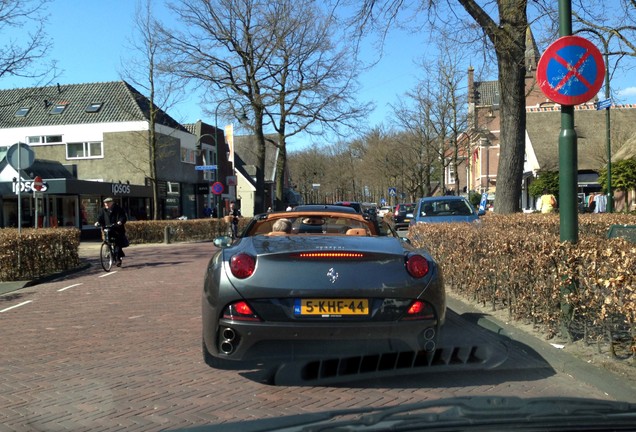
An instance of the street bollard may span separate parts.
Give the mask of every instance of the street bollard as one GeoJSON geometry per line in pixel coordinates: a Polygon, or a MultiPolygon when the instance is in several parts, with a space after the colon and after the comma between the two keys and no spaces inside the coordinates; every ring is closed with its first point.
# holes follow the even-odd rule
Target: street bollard
{"type": "Polygon", "coordinates": [[[164,243],[166,244],[170,244],[171,240],[170,238],[171,232],[170,233],[171,229],[168,225],[164,229],[164,243]]]}

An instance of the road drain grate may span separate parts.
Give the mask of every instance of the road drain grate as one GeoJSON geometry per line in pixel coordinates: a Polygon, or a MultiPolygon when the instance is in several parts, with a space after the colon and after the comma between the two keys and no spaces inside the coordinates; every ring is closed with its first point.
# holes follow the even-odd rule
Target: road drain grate
{"type": "Polygon", "coordinates": [[[421,351],[417,352],[405,352],[377,354],[311,361],[305,364],[300,371],[302,380],[306,381],[319,380],[365,374],[370,374],[419,368],[431,368],[443,366],[481,365],[487,362],[489,355],[489,349],[474,346],[468,347],[457,347],[447,348],[441,347],[432,352],[421,351]]]}

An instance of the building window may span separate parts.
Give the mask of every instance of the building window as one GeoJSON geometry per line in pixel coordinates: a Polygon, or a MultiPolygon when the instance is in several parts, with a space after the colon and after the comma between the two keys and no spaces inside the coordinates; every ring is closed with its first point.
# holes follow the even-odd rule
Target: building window
{"type": "Polygon", "coordinates": [[[447,168],[447,184],[455,184],[456,182],[455,167],[453,164],[449,164],[447,168]]]}
{"type": "Polygon", "coordinates": [[[177,182],[167,182],[167,194],[172,195],[178,195],[180,192],[180,184],[177,182]]]}
{"type": "Polygon", "coordinates": [[[31,108],[29,107],[22,107],[18,109],[15,114],[16,117],[26,117],[28,114],[31,108]]]}
{"type": "Polygon", "coordinates": [[[196,164],[196,160],[197,152],[195,149],[191,149],[183,147],[181,149],[181,162],[192,164],[196,164]]]}
{"type": "Polygon", "coordinates": [[[67,143],[67,159],[82,159],[99,158],[103,157],[103,151],[102,142],[83,142],[79,143],[67,143]]]}
{"type": "Polygon", "coordinates": [[[96,103],[91,103],[85,108],[85,112],[89,113],[93,113],[98,112],[101,108],[103,104],[102,102],[94,102],[96,103]]]}
{"type": "Polygon", "coordinates": [[[49,113],[54,115],[58,115],[62,113],[68,105],[69,104],[55,104],[51,109],[49,113]]]}
{"type": "Polygon", "coordinates": [[[58,144],[63,142],[63,138],[62,135],[50,135],[46,136],[31,136],[27,137],[28,144],[34,145],[41,144],[58,144]]]}

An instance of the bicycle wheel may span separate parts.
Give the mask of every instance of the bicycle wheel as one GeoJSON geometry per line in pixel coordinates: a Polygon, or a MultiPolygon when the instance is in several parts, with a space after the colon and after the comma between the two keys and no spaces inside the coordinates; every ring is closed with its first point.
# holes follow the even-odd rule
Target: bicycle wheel
{"type": "Polygon", "coordinates": [[[108,243],[105,242],[101,244],[100,253],[101,264],[104,270],[107,272],[111,270],[115,258],[114,255],[113,250],[108,243]]]}

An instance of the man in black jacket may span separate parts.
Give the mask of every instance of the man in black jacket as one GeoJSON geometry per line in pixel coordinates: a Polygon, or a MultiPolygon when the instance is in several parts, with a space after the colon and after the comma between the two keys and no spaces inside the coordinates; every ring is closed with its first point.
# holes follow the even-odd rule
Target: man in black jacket
{"type": "Polygon", "coordinates": [[[113,198],[109,197],[103,200],[104,206],[99,213],[96,225],[103,227],[101,228],[107,227],[112,225],[112,229],[115,234],[116,239],[115,246],[115,255],[117,260],[116,264],[119,268],[122,264],[122,259],[125,255],[122,248],[124,244],[125,234],[126,234],[125,225],[127,221],[126,213],[118,204],[114,202],[113,198]]]}

